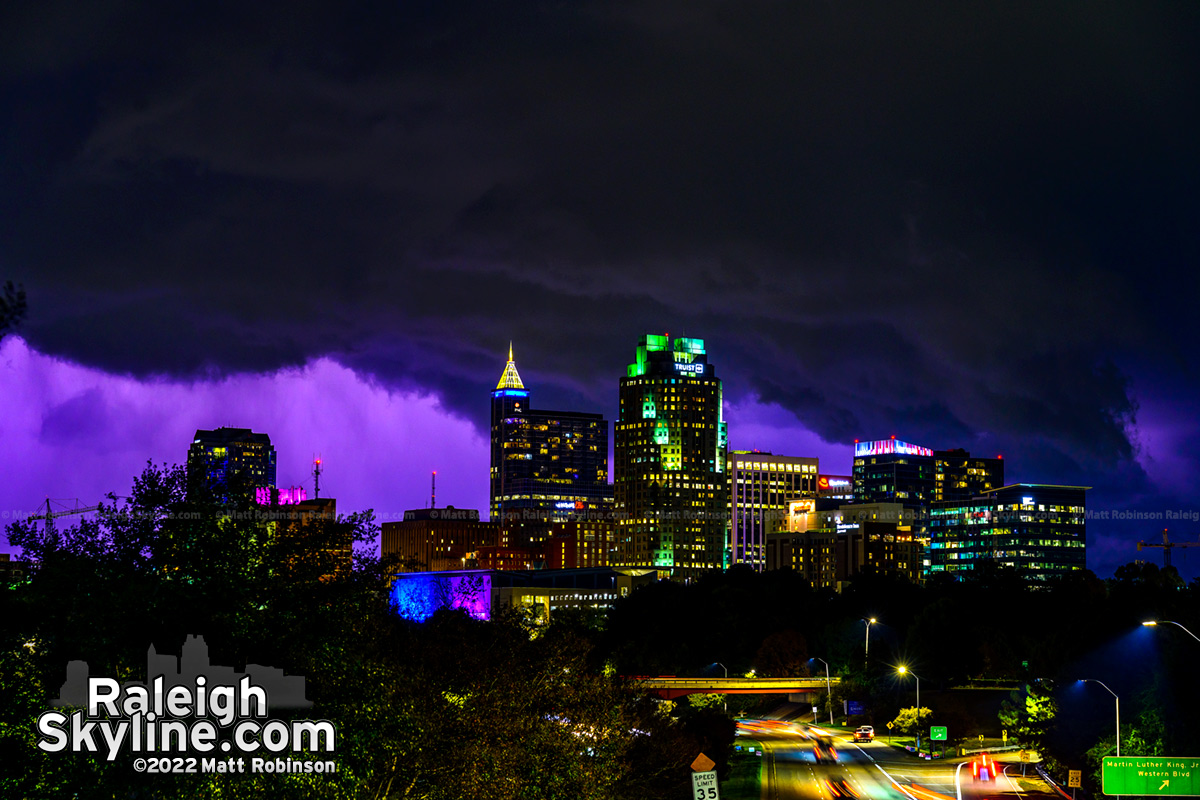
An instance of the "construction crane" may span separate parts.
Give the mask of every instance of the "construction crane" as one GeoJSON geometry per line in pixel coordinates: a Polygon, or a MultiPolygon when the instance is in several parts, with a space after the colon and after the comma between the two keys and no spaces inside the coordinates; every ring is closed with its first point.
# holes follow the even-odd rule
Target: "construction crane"
{"type": "Polygon", "coordinates": [[[53,501],[47,497],[45,503],[38,507],[42,513],[29,516],[29,520],[43,520],[45,527],[52,527],[54,518],[85,513],[99,510],[100,506],[96,505],[85,507],[81,506],[78,499],[74,500],[75,506],[67,509],[65,501],[53,501]],[[52,509],[52,503],[61,507],[62,510],[56,511],[52,509]]]}
{"type": "Polygon", "coordinates": [[[1172,549],[1177,548],[1200,547],[1200,541],[1196,542],[1171,542],[1168,537],[1168,529],[1164,529],[1162,533],[1163,540],[1161,544],[1144,542],[1144,541],[1138,543],[1137,548],[1139,552],[1144,548],[1163,548],[1163,564],[1164,568],[1171,566],[1171,553],[1172,549]]]}

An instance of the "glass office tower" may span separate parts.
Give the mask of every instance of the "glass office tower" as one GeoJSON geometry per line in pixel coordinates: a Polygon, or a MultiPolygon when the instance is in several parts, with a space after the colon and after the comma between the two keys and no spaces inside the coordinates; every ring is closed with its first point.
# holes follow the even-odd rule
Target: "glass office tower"
{"type": "Polygon", "coordinates": [[[617,561],[619,565],[655,567],[667,573],[726,567],[729,562],[726,534],[729,518],[729,493],[726,470],[727,430],[722,408],[722,384],[708,360],[703,340],[650,334],[641,338],[635,356],[619,386],[620,409],[615,431],[615,490],[618,521],[617,561]]]}
{"type": "Polygon", "coordinates": [[[553,524],[581,517],[603,518],[611,515],[612,487],[608,482],[608,424],[602,414],[531,409],[529,402],[530,392],[519,377],[510,347],[508,362],[492,396],[491,425],[490,519],[503,521],[510,531],[521,531],[510,544],[525,546],[545,540],[553,524]]]}

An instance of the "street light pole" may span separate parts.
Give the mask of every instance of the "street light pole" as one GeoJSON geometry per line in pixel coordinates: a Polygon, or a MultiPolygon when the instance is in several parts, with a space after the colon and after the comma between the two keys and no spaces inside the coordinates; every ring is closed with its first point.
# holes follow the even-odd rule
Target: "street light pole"
{"type": "MultiPolygon", "coordinates": [[[[727,695],[728,687],[726,687],[726,692],[722,693],[723,699],[723,708],[726,714],[728,709],[727,704],[727,695]]],[[[719,662],[714,662],[714,665],[721,666],[724,671],[726,680],[728,678],[728,671],[726,666],[719,662]]]]}
{"type": "Polygon", "coordinates": [[[899,666],[898,671],[901,675],[910,674],[916,679],[916,707],[917,735],[917,753],[920,754],[921,742],[921,730],[920,713],[921,709],[920,698],[920,678],[916,673],[904,666],[899,666]]]}
{"type": "Polygon", "coordinates": [[[1177,622],[1169,620],[1152,620],[1141,623],[1145,626],[1153,627],[1161,623],[1166,624],[1171,624],[1177,626],[1193,638],[1200,642],[1200,637],[1199,637],[1183,625],[1177,622]]]}
{"type": "Polygon", "coordinates": [[[864,651],[864,663],[869,659],[869,633],[871,624],[876,623],[876,618],[863,618],[862,620],[866,625],[866,631],[864,651]]]}
{"type": "Polygon", "coordinates": [[[1120,758],[1120,724],[1119,701],[1119,696],[1102,682],[1094,679],[1080,679],[1084,682],[1091,682],[1099,684],[1114,697],[1116,709],[1116,756],[1120,758]]]}
{"type": "Polygon", "coordinates": [[[832,703],[831,683],[830,679],[829,666],[827,662],[819,658],[813,659],[819,661],[825,666],[827,689],[827,707],[829,712],[830,724],[832,726],[834,722],[833,718],[832,703]]]}

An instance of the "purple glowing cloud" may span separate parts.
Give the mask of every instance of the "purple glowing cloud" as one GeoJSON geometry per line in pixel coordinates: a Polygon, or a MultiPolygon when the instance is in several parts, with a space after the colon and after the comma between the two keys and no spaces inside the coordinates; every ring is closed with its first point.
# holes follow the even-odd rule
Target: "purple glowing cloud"
{"type": "Polygon", "coordinates": [[[182,464],[195,429],[230,425],[268,433],[278,453],[278,483],[281,487],[302,486],[312,495],[311,458],[318,453],[323,458],[322,496],[337,498],[339,513],[373,508],[380,520],[395,519],[405,510],[429,505],[429,472],[438,470],[438,504],[487,510],[487,445],[471,424],[449,413],[430,395],[391,392],[326,359],[319,359],[302,368],[261,375],[241,375],[214,381],[139,380],[108,374],[42,355],[14,336],[0,345],[0,397],[4,397],[4,412],[0,416],[0,436],[11,471],[0,485],[0,521],[33,512],[45,498],[77,498],[87,506],[110,492],[124,494],[149,460],[182,464]]]}

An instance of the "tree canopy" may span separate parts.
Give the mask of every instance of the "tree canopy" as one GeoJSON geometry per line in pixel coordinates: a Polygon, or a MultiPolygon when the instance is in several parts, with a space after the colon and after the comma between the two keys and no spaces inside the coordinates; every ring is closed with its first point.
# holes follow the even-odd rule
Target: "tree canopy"
{"type": "Polygon", "coordinates": [[[734,734],[726,717],[702,709],[672,716],[605,668],[596,651],[597,630],[583,618],[536,627],[517,613],[499,613],[490,621],[475,620],[458,611],[440,610],[426,624],[407,622],[390,607],[386,586],[390,566],[363,553],[379,532],[370,512],[288,523],[284,508],[257,506],[245,490],[219,501],[182,468],[148,465],[125,499],[111,498],[95,517],[64,528],[26,520],[8,526],[9,540],[24,550],[30,576],[0,592],[0,797],[121,796],[191,797],[628,798],[680,796],[686,792],[689,762],[703,749],[724,764],[734,734]],[[91,675],[144,681],[147,647],[153,643],[159,653],[177,653],[187,634],[204,635],[213,664],[265,664],[305,678],[312,707],[301,716],[332,721],[338,732],[335,774],[153,776],[134,772],[128,752],[111,763],[98,754],[46,753],[36,748],[35,720],[58,694],[69,660],[86,660],[91,675]],[[347,540],[358,545],[352,564],[338,564],[347,540]]]}

